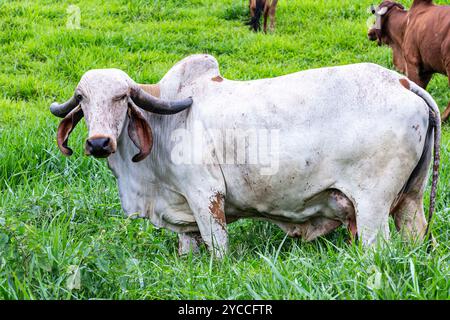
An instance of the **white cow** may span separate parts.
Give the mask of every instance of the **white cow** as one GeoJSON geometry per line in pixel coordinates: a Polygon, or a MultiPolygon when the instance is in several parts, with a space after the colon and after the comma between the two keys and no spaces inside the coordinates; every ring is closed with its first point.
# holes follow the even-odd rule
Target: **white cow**
{"type": "Polygon", "coordinates": [[[55,103],[51,106],[52,113],[64,118],[58,129],[58,144],[63,153],[71,155],[66,141],[72,129],[84,114],[89,132],[85,153],[98,157],[108,157],[109,166],[117,178],[122,206],[126,214],[149,218],[153,224],[180,233],[179,252],[183,254],[196,247],[200,239],[218,256],[225,254],[228,241],[227,224],[240,218],[261,218],[276,223],[290,235],[311,240],[344,224],[366,244],[373,244],[379,235],[389,237],[388,218],[391,213],[406,236],[423,238],[428,229],[423,209],[423,196],[434,144],[434,164],[430,216],[434,210],[439,161],[440,120],[437,105],[428,93],[397,73],[376,65],[367,63],[304,71],[274,78],[249,81],[232,81],[221,77],[216,59],[209,55],[192,55],[180,61],[155,85],[138,85],[124,72],[114,69],[92,70],[83,75],[73,97],[61,106],[55,103]],[[243,145],[245,154],[240,154],[236,144],[242,144],[242,133],[249,135],[243,145]],[[261,161],[263,152],[253,151],[266,149],[269,161],[261,161]]]}

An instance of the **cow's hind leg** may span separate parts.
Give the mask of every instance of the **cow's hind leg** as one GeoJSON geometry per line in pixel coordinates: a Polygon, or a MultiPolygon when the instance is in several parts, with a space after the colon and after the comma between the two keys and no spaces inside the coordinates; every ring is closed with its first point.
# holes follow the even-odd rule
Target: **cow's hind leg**
{"type": "MultiPolygon", "coordinates": [[[[442,122],[443,122],[447,121],[450,116],[450,101],[447,107],[442,114],[441,117],[442,122]]],[[[449,84],[450,86],[450,61],[448,61],[447,64],[447,70],[446,70],[448,78],[449,84]]],[[[449,50],[450,53],[450,44],[448,44],[449,50]]],[[[449,58],[450,60],[450,57],[449,58]]]]}
{"type": "MultiPolygon", "coordinates": [[[[450,116],[450,101],[447,107],[442,114],[441,118],[443,123],[444,122],[447,121],[450,116]]],[[[447,72],[447,74],[449,78],[449,86],[450,84],[450,67],[448,67],[447,72]]]]}
{"type": "Polygon", "coordinates": [[[355,197],[356,224],[358,235],[358,239],[361,239],[363,246],[371,246],[377,243],[378,240],[389,240],[389,226],[388,222],[389,214],[389,201],[387,201],[381,197],[375,197],[366,193],[365,197],[355,197]]]}
{"type": "Polygon", "coordinates": [[[424,149],[421,157],[417,165],[406,184],[402,194],[400,195],[399,202],[393,208],[391,213],[394,217],[396,228],[402,233],[403,237],[412,240],[422,240],[425,234],[427,226],[427,222],[424,214],[423,203],[423,195],[428,179],[428,170],[431,160],[431,153],[430,151],[432,139],[432,130],[428,130],[424,149]]]}
{"type": "Polygon", "coordinates": [[[443,122],[447,121],[450,116],[450,101],[447,107],[442,114],[442,122],[443,122]]]}
{"type": "Polygon", "coordinates": [[[276,8],[278,0],[273,0],[270,6],[269,12],[270,20],[270,31],[273,32],[275,31],[276,15],[276,8]]]}
{"type": "Polygon", "coordinates": [[[414,193],[403,194],[400,203],[397,205],[392,213],[397,230],[400,231],[403,237],[409,240],[422,240],[425,234],[427,223],[424,213],[423,206],[423,194],[412,192],[414,193]]]}
{"type": "Polygon", "coordinates": [[[249,4],[250,16],[253,17],[254,17],[255,13],[256,5],[256,0],[249,0],[249,4]]]}
{"type": "Polygon", "coordinates": [[[263,28],[264,33],[267,33],[267,24],[269,16],[270,6],[270,1],[266,1],[264,6],[263,17],[264,21],[263,28]]]}

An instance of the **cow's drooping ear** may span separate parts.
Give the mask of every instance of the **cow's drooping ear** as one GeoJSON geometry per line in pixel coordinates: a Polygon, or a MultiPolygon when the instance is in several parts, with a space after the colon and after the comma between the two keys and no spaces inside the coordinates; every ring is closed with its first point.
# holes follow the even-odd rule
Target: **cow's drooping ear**
{"type": "Polygon", "coordinates": [[[150,153],[152,148],[153,142],[153,138],[152,134],[151,129],[147,122],[133,104],[129,102],[128,113],[129,120],[128,129],[128,134],[130,138],[133,142],[135,146],[139,149],[139,153],[133,156],[132,161],[137,162],[141,161],[147,157],[150,153]]]}
{"type": "Polygon", "coordinates": [[[80,106],[78,107],[65,116],[63,120],[59,124],[57,132],[57,140],[58,146],[60,150],[64,155],[68,156],[72,155],[73,151],[68,146],[68,141],[70,134],[73,130],[77,124],[83,117],[83,112],[80,106]]]}

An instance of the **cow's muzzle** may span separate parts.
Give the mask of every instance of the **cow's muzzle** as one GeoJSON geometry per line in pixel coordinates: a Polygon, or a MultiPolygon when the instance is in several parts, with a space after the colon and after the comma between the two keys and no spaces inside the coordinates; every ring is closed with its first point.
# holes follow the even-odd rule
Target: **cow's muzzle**
{"type": "Polygon", "coordinates": [[[92,137],[86,140],[85,151],[87,155],[91,155],[97,158],[105,158],[115,152],[115,146],[112,139],[110,137],[104,136],[95,136],[97,137],[92,137]]]}
{"type": "Polygon", "coordinates": [[[378,40],[377,32],[376,29],[373,28],[368,31],[368,35],[367,35],[369,40],[371,41],[375,41],[378,40]]]}

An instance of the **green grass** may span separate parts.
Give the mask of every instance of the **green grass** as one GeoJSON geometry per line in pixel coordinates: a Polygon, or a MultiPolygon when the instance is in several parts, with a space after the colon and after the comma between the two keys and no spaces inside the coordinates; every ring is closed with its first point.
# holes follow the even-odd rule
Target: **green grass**
{"type": "MultiPolygon", "coordinates": [[[[347,243],[347,232],[343,228],[310,244],[288,238],[277,228],[267,223],[244,220],[230,226],[230,255],[220,262],[213,261],[204,249],[200,255],[178,258],[176,235],[168,231],[155,229],[147,220],[130,220],[123,217],[115,181],[104,162],[82,156],[82,144],[87,132],[84,123],[77,128],[71,138],[75,153],[71,158],[64,158],[57,149],[55,135],[58,120],[47,111],[51,102],[64,100],[71,95],[81,75],[91,68],[117,67],[124,70],[138,82],[157,82],[175,62],[189,54],[209,53],[218,58],[224,77],[235,79],[254,79],[280,75],[311,68],[369,61],[392,68],[391,51],[366,40],[369,0],[283,0],[279,2],[277,30],[275,34],[253,34],[242,24],[248,13],[247,0],[125,1],[0,1],[0,299],[69,299],[106,298],[129,299],[176,298],[267,299],[448,299],[450,292],[449,278],[450,162],[450,131],[448,125],[443,128],[442,163],[436,214],[432,228],[440,246],[428,255],[426,246],[404,243],[392,227],[392,243],[373,252],[347,243]],[[81,8],[81,30],[66,29],[67,8],[72,2],[81,8]]],[[[450,99],[447,78],[437,75],[428,88],[442,109],[450,99]]],[[[428,208],[428,189],[425,203],[428,208]]]]}

